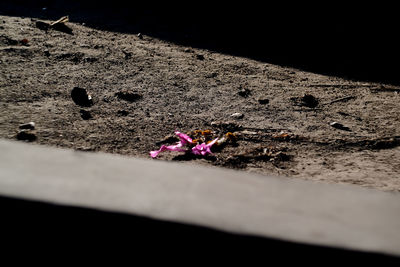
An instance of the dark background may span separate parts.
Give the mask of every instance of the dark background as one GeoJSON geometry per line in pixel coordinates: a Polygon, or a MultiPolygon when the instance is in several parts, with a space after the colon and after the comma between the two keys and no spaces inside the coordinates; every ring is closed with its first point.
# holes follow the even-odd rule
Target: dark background
{"type": "Polygon", "coordinates": [[[341,266],[345,263],[357,263],[357,265],[376,262],[380,266],[398,266],[400,258],[379,254],[365,253],[339,249],[301,244],[265,238],[227,233],[206,228],[156,220],[144,217],[74,207],[53,205],[46,203],[0,197],[1,227],[1,244],[0,249],[3,262],[7,258],[11,258],[13,263],[27,262],[31,264],[49,262],[55,265],[70,263],[76,265],[84,263],[98,263],[115,265],[118,261],[127,264],[140,264],[157,263],[161,265],[181,263],[186,265],[201,264],[213,265],[217,263],[226,266],[233,263],[248,266],[274,264],[279,265],[287,263],[296,264],[304,263],[318,266],[330,264],[341,266]]]}
{"type": "Polygon", "coordinates": [[[298,68],[308,71],[364,81],[373,81],[398,85],[400,81],[397,68],[400,57],[398,49],[399,42],[397,37],[399,24],[395,13],[397,9],[391,6],[364,3],[357,6],[336,3],[308,4],[277,1],[261,1],[257,3],[247,1],[227,3],[204,1],[188,1],[179,3],[173,2],[126,1],[116,0],[112,1],[74,0],[67,1],[57,0],[26,1],[22,0],[13,1],[3,0],[0,5],[0,14],[32,17],[55,20],[64,15],[69,15],[71,21],[82,23],[95,28],[120,32],[139,33],[190,46],[209,49],[219,52],[248,57],[265,62],[298,68]]]}

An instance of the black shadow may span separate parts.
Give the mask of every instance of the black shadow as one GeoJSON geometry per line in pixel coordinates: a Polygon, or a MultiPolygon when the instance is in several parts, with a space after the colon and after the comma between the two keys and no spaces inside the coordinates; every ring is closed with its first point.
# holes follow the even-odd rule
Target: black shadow
{"type": "Polygon", "coordinates": [[[10,198],[0,197],[1,223],[2,234],[1,245],[2,259],[14,252],[20,256],[16,259],[24,258],[29,260],[31,256],[46,258],[51,255],[58,255],[60,259],[81,256],[92,258],[94,262],[101,261],[103,257],[112,258],[116,256],[115,260],[128,259],[129,264],[140,260],[185,261],[189,258],[188,264],[200,262],[213,262],[217,260],[226,263],[241,262],[262,264],[275,262],[284,263],[317,263],[319,267],[322,262],[338,263],[347,262],[366,263],[377,262],[384,267],[389,263],[400,263],[400,258],[380,254],[366,253],[341,249],[288,242],[266,238],[228,233],[198,226],[157,220],[149,218],[113,212],[107,212],[84,208],[54,205],[47,203],[10,198]]]}
{"type": "Polygon", "coordinates": [[[398,21],[395,13],[397,9],[385,6],[363,4],[355,7],[343,4],[306,5],[302,3],[293,5],[289,2],[274,4],[279,1],[262,1],[258,4],[248,2],[224,4],[207,1],[188,2],[178,4],[171,2],[163,3],[144,1],[126,1],[116,0],[105,2],[90,0],[31,0],[3,0],[0,4],[0,14],[48,19],[55,19],[68,14],[71,21],[83,23],[94,28],[120,32],[141,33],[184,45],[208,49],[224,53],[252,58],[260,61],[297,68],[303,70],[357,80],[378,82],[400,85],[400,77],[397,66],[400,58],[398,35],[398,21]]]}

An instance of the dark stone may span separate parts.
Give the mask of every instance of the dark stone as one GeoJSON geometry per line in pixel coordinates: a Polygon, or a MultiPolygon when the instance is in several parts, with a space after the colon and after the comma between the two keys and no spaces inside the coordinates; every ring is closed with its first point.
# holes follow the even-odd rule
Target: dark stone
{"type": "Polygon", "coordinates": [[[301,99],[302,103],[302,105],[310,108],[315,108],[319,104],[318,100],[314,96],[309,94],[305,94],[301,99]]]}
{"type": "Polygon", "coordinates": [[[260,104],[268,104],[269,103],[269,99],[265,98],[259,98],[258,101],[260,104]]]}
{"type": "Polygon", "coordinates": [[[34,130],[35,128],[35,123],[33,122],[28,122],[30,123],[21,124],[19,127],[19,129],[25,129],[34,130]]]}
{"type": "Polygon", "coordinates": [[[71,92],[71,96],[73,100],[75,103],[76,104],[80,106],[89,107],[93,105],[93,100],[90,94],[87,93],[86,89],[80,88],[75,86],[71,92]]]}
{"type": "Polygon", "coordinates": [[[99,61],[98,60],[98,58],[94,57],[87,57],[83,59],[83,62],[91,63],[99,61]]]}
{"type": "Polygon", "coordinates": [[[203,55],[199,54],[195,56],[197,57],[196,58],[199,60],[204,60],[205,58],[203,55]]]}
{"type": "Polygon", "coordinates": [[[142,98],[142,95],[135,92],[129,91],[120,91],[115,94],[118,98],[129,102],[133,102],[138,100],[142,98]]]}
{"type": "Polygon", "coordinates": [[[247,89],[241,89],[238,93],[239,95],[246,98],[247,97],[251,94],[251,91],[250,90],[246,88],[247,89]]]}
{"type": "Polygon", "coordinates": [[[137,36],[139,39],[143,39],[143,35],[140,33],[138,33],[137,36]]]}
{"type": "Polygon", "coordinates": [[[91,119],[92,118],[93,118],[90,112],[83,109],[81,109],[80,112],[82,119],[87,120],[91,119]]]}
{"type": "Polygon", "coordinates": [[[32,132],[28,130],[22,130],[20,131],[19,131],[16,137],[19,140],[27,141],[31,142],[36,140],[37,138],[34,132],[32,132]]]}

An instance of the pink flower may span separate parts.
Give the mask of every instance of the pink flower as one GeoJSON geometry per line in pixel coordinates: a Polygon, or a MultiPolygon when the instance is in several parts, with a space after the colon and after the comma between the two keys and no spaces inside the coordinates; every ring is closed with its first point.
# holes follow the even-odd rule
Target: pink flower
{"type": "Polygon", "coordinates": [[[204,156],[208,154],[212,154],[211,149],[212,145],[215,144],[218,139],[218,138],[207,144],[203,143],[195,146],[191,149],[192,150],[183,148],[185,145],[190,144],[194,144],[192,138],[191,138],[187,135],[183,133],[176,131],[175,133],[180,139],[180,140],[176,145],[172,145],[168,146],[162,145],[159,150],[153,151],[150,152],[150,156],[153,158],[157,157],[160,153],[166,150],[170,151],[185,152],[189,152],[189,151],[196,155],[202,155],[204,156]]]}
{"type": "Polygon", "coordinates": [[[159,150],[155,151],[151,151],[150,154],[151,157],[154,158],[158,156],[158,154],[166,150],[172,151],[185,152],[186,152],[186,149],[181,148],[182,146],[181,142],[180,141],[177,145],[173,145],[169,146],[162,145],[159,150]]]}
{"type": "Polygon", "coordinates": [[[193,147],[191,152],[196,155],[202,155],[204,156],[208,154],[212,154],[211,149],[212,145],[214,145],[218,139],[219,138],[215,139],[211,142],[207,144],[204,143],[196,145],[197,146],[193,147]]]}
{"type": "Polygon", "coordinates": [[[175,133],[180,139],[180,143],[182,143],[184,145],[188,143],[193,143],[192,137],[191,139],[188,135],[187,135],[183,133],[176,131],[175,133]]]}

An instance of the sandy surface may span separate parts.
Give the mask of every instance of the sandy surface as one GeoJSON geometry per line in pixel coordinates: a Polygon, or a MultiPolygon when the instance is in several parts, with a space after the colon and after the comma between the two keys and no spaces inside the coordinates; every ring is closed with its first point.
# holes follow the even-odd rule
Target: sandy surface
{"type": "Polygon", "coordinates": [[[208,164],[260,173],[277,174],[295,178],[309,179],[334,183],[347,183],[390,191],[400,191],[400,137],[399,88],[386,84],[352,80],[313,73],[246,58],[178,44],[146,35],[140,38],[134,33],[115,32],[92,28],[72,21],[65,24],[72,29],[73,35],[53,29],[45,31],[37,27],[35,18],[1,15],[0,20],[0,138],[16,139],[21,124],[35,121],[35,129],[25,131],[35,136],[34,143],[90,151],[102,151],[149,159],[149,151],[158,149],[163,139],[177,130],[188,133],[198,130],[211,130],[213,137],[220,137],[229,132],[235,133],[235,141],[215,150],[214,156],[204,157],[183,156],[177,152],[160,154],[159,159],[181,161],[187,164],[208,164]],[[86,89],[93,99],[93,104],[86,107],[77,105],[70,96],[74,86],[86,89]],[[312,95],[317,101],[314,105],[304,100],[304,95],[312,95]],[[330,126],[334,121],[344,126],[340,129],[330,126]],[[130,100],[122,97],[129,94],[134,96],[130,100]],[[235,112],[243,116],[232,117],[235,112]]]}

